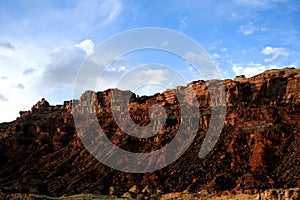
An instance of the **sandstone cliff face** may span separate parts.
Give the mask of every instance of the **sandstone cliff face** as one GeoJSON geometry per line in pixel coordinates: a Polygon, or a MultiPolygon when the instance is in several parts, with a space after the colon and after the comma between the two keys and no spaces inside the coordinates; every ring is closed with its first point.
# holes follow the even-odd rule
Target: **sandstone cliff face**
{"type": "MultiPolygon", "coordinates": [[[[196,192],[204,189],[210,191],[238,190],[243,191],[252,191],[270,188],[288,188],[300,186],[300,69],[283,69],[281,70],[271,70],[247,79],[239,78],[235,80],[215,81],[195,81],[184,87],[176,88],[179,93],[189,89],[193,89],[199,104],[197,108],[200,114],[198,132],[193,142],[186,152],[176,161],[163,169],[143,174],[134,174],[117,171],[102,164],[87,151],[79,137],[72,116],[72,104],[79,104],[77,112],[89,112],[89,106],[88,97],[94,94],[90,91],[84,93],[80,100],[66,102],[62,105],[52,106],[44,99],[32,107],[31,111],[20,112],[20,117],[13,122],[0,124],[0,192],[12,193],[16,192],[45,194],[58,196],[65,194],[88,193],[97,193],[108,194],[112,186],[118,186],[118,195],[127,191],[133,186],[159,188],[165,192],[182,191],[186,190],[196,192]],[[227,109],[223,130],[216,144],[206,157],[199,159],[198,154],[210,123],[212,104],[223,107],[220,100],[212,100],[206,84],[224,84],[225,88],[225,94],[227,109]]],[[[130,117],[137,124],[144,126],[150,123],[149,108],[155,104],[164,107],[167,118],[166,123],[157,121],[162,128],[157,135],[147,138],[139,138],[128,135],[118,127],[111,112],[111,98],[113,93],[117,99],[129,93],[127,91],[107,90],[96,94],[93,99],[96,103],[96,112],[99,123],[107,136],[114,144],[126,150],[134,152],[149,152],[160,149],[171,141],[175,136],[181,123],[180,114],[183,110],[194,105],[192,101],[184,106],[180,105],[172,90],[168,90],[163,93],[147,97],[138,97],[132,94],[129,105],[129,115],[121,112],[120,103],[113,108],[121,119],[125,120],[130,117]]],[[[184,96],[188,102],[193,94],[184,96]]],[[[157,162],[165,162],[166,158],[161,157],[157,162]]],[[[90,127],[90,122],[86,120],[86,128],[90,127]]],[[[158,113],[157,118],[161,117],[163,113],[158,113]]],[[[191,119],[196,116],[190,115],[191,119]]]]}

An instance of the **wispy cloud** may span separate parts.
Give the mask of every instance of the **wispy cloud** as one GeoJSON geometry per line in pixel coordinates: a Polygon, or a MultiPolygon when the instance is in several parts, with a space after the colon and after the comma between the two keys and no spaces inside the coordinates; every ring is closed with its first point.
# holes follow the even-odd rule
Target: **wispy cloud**
{"type": "Polygon", "coordinates": [[[180,32],[184,32],[185,30],[188,26],[188,21],[187,16],[185,16],[179,20],[179,27],[178,31],[180,32]]]}
{"type": "Polygon", "coordinates": [[[238,31],[239,32],[243,33],[246,36],[251,35],[255,32],[257,31],[261,31],[263,32],[269,30],[265,27],[263,27],[261,28],[256,26],[253,22],[249,22],[248,24],[242,25],[239,26],[238,31]]]}
{"type": "Polygon", "coordinates": [[[60,3],[52,3],[52,1],[43,1],[43,3],[37,3],[29,4],[25,2],[19,2],[14,11],[21,13],[16,17],[10,13],[12,9],[10,10],[1,9],[2,14],[0,19],[1,29],[5,30],[5,34],[9,36],[14,35],[20,38],[33,39],[37,40],[42,44],[47,36],[47,42],[56,43],[58,39],[63,39],[67,42],[66,37],[69,40],[82,38],[82,36],[87,36],[95,31],[102,32],[102,28],[111,24],[119,17],[123,10],[123,2],[119,0],[107,0],[103,1],[93,0],[80,0],[78,1],[64,1],[60,3]]]}
{"type": "Polygon", "coordinates": [[[268,46],[266,47],[260,52],[264,55],[272,55],[272,57],[271,58],[267,58],[266,57],[265,62],[270,62],[276,59],[280,56],[285,56],[285,57],[289,56],[289,53],[284,49],[286,48],[276,48],[268,46]]]}
{"type": "Polygon", "coordinates": [[[267,11],[272,9],[276,9],[279,11],[285,10],[289,10],[291,9],[287,9],[287,5],[285,4],[289,1],[287,0],[233,0],[232,2],[231,0],[232,9],[227,13],[230,18],[230,19],[237,20],[243,20],[248,19],[254,20],[258,18],[260,18],[261,12],[267,11]]]}
{"type": "Polygon", "coordinates": [[[101,7],[100,9],[104,10],[104,14],[105,12],[106,14],[102,23],[104,25],[106,25],[112,23],[120,14],[123,8],[121,1],[115,0],[111,0],[107,1],[103,1],[103,4],[99,7],[101,7]]]}
{"type": "Polygon", "coordinates": [[[252,33],[257,29],[252,25],[241,25],[238,30],[238,31],[243,33],[243,34],[247,36],[248,35],[254,34],[252,33]]]}
{"type": "Polygon", "coordinates": [[[242,6],[258,8],[266,9],[271,7],[273,5],[271,4],[278,3],[285,3],[289,0],[235,0],[235,1],[238,5],[242,5],[242,6]]]}

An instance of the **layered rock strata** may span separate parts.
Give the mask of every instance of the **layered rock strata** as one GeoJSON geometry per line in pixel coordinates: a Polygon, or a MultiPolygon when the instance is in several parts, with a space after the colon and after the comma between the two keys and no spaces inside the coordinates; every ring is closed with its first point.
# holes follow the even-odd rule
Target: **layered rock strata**
{"type": "MultiPolygon", "coordinates": [[[[108,194],[121,197],[135,187],[140,189],[135,195],[143,194],[145,198],[154,195],[158,196],[163,193],[187,191],[196,193],[203,190],[210,192],[227,190],[245,192],[249,191],[257,192],[270,188],[289,188],[300,187],[300,69],[282,69],[278,70],[270,70],[250,78],[239,77],[235,80],[213,81],[195,81],[183,87],[176,88],[177,94],[183,94],[186,103],[181,104],[172,89],[159,94],[139,97],[129,92],[112,89],[95,93],[89,90],[83,94],[80,100],[66,101],[63,105],[51,106],[44,98],[40,101],[29,111],[20,112],[20,117],[14,121],[0,124],[0,192],[9,193],[34,193],[54,196],[69,195],[81,193],[108,194]],[[192,107],[200,114],[190,115],[191,120],[197,119],[198,127],[193,142],[184,154],[177,160],[166,167],[153,172],[143,173],[129,173],[116,170],[104,165],[96,159],[84,146],[74,123],[72,104],[77,113],[95,113],[98,124],[112,143],[125,150],[132,152],[151,152],[162,148],[175,138],[182,121],[180,117],[184,110],[192,107]],[[199,158],[198,154],[211,123],[211,114],[214,106],[226,108],[226,114],[223,128],[221,134],[213,148],[204,158],[199,158]],[[155,125],[163,127],[154,136],[145,138],[134,137],[128,134],[119,127],[114,118],[112,111],[123,121],[131,119],[137,124],[146,127],[153,119],[159,119],[161,115],[166,117],[166,121],[160,121],[155,125]],[[221,104],[222,100],[211,99],[207,84],[224,86],[226,105],[221,104]],[[120,105],[126,105],[122,102],[111,104],[112,94],[116,101],[127,95],[131,95],[127,110],[129,114],[123,113],[120,105]],[[162,112],[151,115],[151,108],[154,104],[164,108],[165,116],[162,112]],[[195,97],[197,102],[189,101],[195,97]],[[90,103],[95,105],[91,111],[90,103]],[[151,192],[144,188],[151,188],[151,192]],[[185,91],[194,91],[189,93],[185,91]]],[[[89,119],[83,119],[87,130],[91,125],[89,119]]],[[[158,160],[148,162],[164,162],[168,158],[162,157],[158,160]]],[[[97,150],[101,152],[101,145],[97,144],[97,150]]],[[[189,129],[185,130],[189,135],[189,129]]]]}

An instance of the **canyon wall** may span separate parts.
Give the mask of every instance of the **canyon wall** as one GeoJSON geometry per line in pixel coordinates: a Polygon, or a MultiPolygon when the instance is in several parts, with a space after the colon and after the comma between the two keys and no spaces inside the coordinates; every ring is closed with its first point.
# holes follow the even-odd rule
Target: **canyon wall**
{"type": "MultiPolygon", "coordinates": [[[[0,192],[11,193],[33,193],[59,196],[65,194],[92,193],[111,194],[119,196],[134,186],[140,188],[152,188],[162,193],[186,191],[197,192],[204,190],[209,191],[223,191],[228,190],[245,192],[250,191],[255,192],[271,188],[287,188],[300,187],[300,69],[279,69],[269,70],[250,78],[238,77],[234,80],[228,80],[194,81],[185,86],[153,95],[140,97],[127,91],[112,89],[100,92],[86,91],[79,100],[66,101],[63,105],[51,106],[44,98],[40,101],[29,111],[22,111],[19,118],[9,123],[0,123],[0,192]],[[128,151],[140,153],[159,150],[175,138],[177,132],[182,122],[180,118],[184,110],[192,108],[200,113],[190,114],[190,120],[197,120],[198,127],[194,141],[184,154],[177,160],[168,166],[154,172],[142,173],[129,173],[116,170],[104,165],[96,159],[87,151],[78,134],[82,134],[75,127],[72,112],[94,114],[98,124],[113,144],[128,151]],[[158,118],[157,125],[162,127],[156,135],[146,138],[135,137],[127,134],[117,124],[112,113],[113,109],[119,119],[124,121],[132,119],[135,123],[141,126],[146,126],[151,122],[150,109],[153,105],[158,105],[166,109],[151,117],[158,118]],[[198,154],[211,123],[212,107],[227,109],[219,115],[226,115],[223,128],[219,138],[211,151],[203,158],[199,158],[198,154]],[[208,89],[208,84],[214,84],[221,94],[223,85],[225,90],[224,99],[212,99],[208,89]],[[129,114],[123,112],[122,105],[128,105],[122,100],[125,95],[131,96],[127,109],[129,114]],[[187,102],[183,104],[178,101],[178,93],[187,102]],[[158,120],[162,115],[167,116],[165,121],[158,120]],[[111,104],[112,95],[116,102],[111,104]],[[195,97],[197,102],[192,101],[195,97]]],[[[83,130],[92,127],[92,121],[83,117],[83,130]]],[[[149,162],[165,162],[166,158],[160,156],[159,160],[149,162]]],[[[102,146],[97,144],[97,150],[101,151],[102,146]]],[[[188,135],[190,130],[186,129],[188,135]]]]}

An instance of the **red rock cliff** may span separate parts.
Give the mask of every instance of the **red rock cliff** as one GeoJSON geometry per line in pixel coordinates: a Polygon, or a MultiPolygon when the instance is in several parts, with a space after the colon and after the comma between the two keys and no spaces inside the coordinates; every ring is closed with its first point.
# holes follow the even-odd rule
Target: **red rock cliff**
{"type": "MultiPolygon", "coordinates": [[[[133,186],[159,188],[165,192],[190,190],[196,192],[202,189],[213,190],[254,190],[275,187],[300,187],[300,69],[281,69],[268,71],[247,79],[239,77],[236,80],[224,80],[227,107],[226,117],[221,135],[213,149],[205,158],[199,159],[198,153],[210,123],[212,102],[207,87],[208,82],[202,81],[195,81],[184,87],[179,87],[177,91],[183,91],[189,88],[193,89],[199,104],[200,115],[198,133],[189,149],[175,162],[164,168],[150,173],[140,174],[126,173],[112,169],[102,164],[87,151],[78,136],[72,116],[72,105],[74,101],[66,102],[62,105],[52,106],[44,99],[33,106],[31,111],[20,112],[20,117],[13,122],[0,124],[0,191],[10,193],[14,192],[35,193],[55,195],[82,193],[98,193],[109,194],[111,186],[118,186],[118,192],[123,193],[133,186]]],[[[117,98],[129,93],[117,90],[108,90],[101,92],[97,92],[95,97],[97,116],[102,129],[113,143],[126,150],[134,152],[149,152],[160,149],[173,139],[180,125],[180,112],[185,107],[180,107],[177,99],[172,90],[168,90],[163,93],[147,97],[131,96],[129,107],[130,115],[124,115],[124,121],[128,116],[139,125],[144,126],[150,123],[149,108],[154,104],[159,104],[165,108],[167,115],[167,120],[158,134],[149,138],[137,138],[126,134],[117,126],[111,112],[111,96],[113,91],[117,98]]],[[[83,94],[79,101],[82,112],[89,108],[86,98],[94,93],[90,91],[83,94]]],[[[218,84],[223,84],[223,81],[209,81],[218,84]]],[[[117,113],[121,119],[124,113],[117,113]]],[[[159,162],[164,162],[165,158],[161,157],[159,162]]],[[[87,127],[90,121],[86,121],[87,127]]]]}

